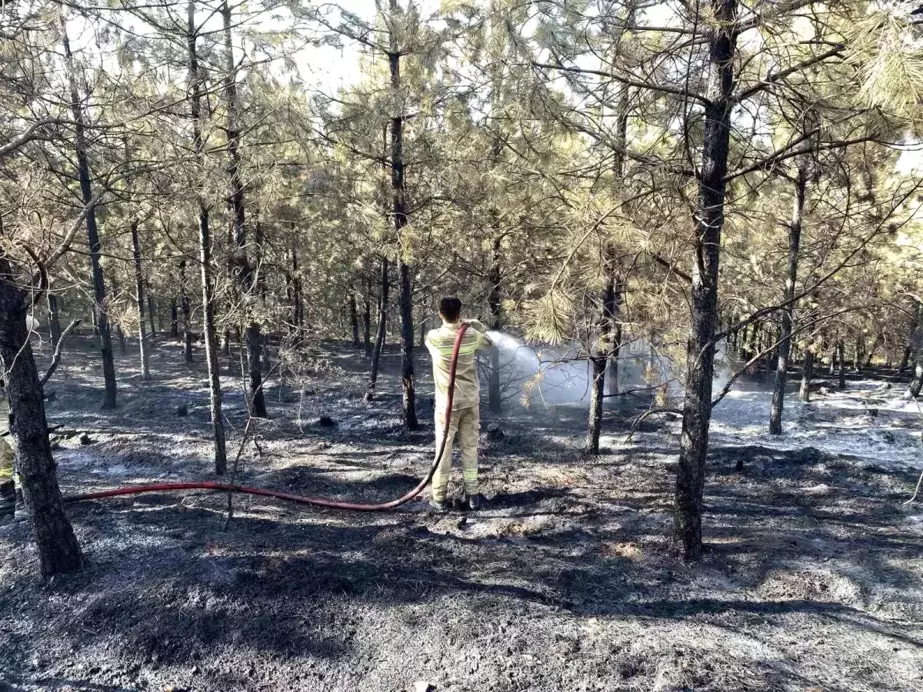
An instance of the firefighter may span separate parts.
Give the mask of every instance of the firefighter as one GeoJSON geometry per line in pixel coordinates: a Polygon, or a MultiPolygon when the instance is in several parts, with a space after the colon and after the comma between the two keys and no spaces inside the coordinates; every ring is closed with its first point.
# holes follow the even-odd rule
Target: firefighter
{"type": "Polygon", "coordinates": [[[451,472],[453,442],[457,435],[463,473],[465,498],[464,503],[467,509],[476,510],[480,509],[480,497],[478,489],[478,449],[480,422],[479,413],[480,397],[475,355],[477,351],[490,348],[494,344],[486,334],[487,328],[477,320],[460,320],[462,304],[458,298],[449,297],[441,299],[439,311],[443,326],[428,332],[425,342],[432,357],[435,388],[435,418],[437,434],[437,448],[442,442],[442,436],[447,435],[445,447],[432,481],[432,507],[439,511],[445,511],[450,507],[446,498],[448,482],[451,472]],[[461,344],[458,358],[451,419],[449,430],[445,430],[446,407],[452,354],[458,330],[462,323],[469,325],[461,344]]]}
{"type": "Polygon", "coordinates": [[[14,454],[8,440],[10,430],[9,421],[10,408],[3,380],[0,380],[0,517],[11,516],[15,513],[16,498],[14,480],[14,454]]]}

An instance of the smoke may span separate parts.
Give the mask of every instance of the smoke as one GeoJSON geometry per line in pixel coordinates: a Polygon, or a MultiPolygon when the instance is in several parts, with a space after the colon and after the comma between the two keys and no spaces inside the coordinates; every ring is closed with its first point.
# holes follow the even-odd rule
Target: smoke
{"type": "MultiPolygon", "coordinates": [[[[487,333],[499,350],[499,367],[502,398],[507,401],[515,401],[527,406],[576,405],[590,402],[591,365],[579,343],[557,348],[527,343],[512,335],[493,330],[487,333]]],[[[641,396],[660,395],[672,400],[682,394],[681,372],[672,359],[662,353],[648,339],[625,337],[618,361],[618,392],[635,392],[641,396]]],[[[716,389],[725,385],[730,374],[723,342],[716,351],[716,377],[714,385],[716,389]]],[[[611,366],[607,374],[607,393],[612,393],[611,366]]]]}

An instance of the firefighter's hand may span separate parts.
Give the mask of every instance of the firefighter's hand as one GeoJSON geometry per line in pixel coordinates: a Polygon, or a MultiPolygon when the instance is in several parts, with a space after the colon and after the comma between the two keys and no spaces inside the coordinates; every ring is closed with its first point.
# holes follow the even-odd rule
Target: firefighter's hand
{"type": "Polygon", "coordinates": [[[484,324],[479,321],[475,319],[467,319],[462,321],[463,322],[478,331],[483,333],[489,330],[484,324]]]}

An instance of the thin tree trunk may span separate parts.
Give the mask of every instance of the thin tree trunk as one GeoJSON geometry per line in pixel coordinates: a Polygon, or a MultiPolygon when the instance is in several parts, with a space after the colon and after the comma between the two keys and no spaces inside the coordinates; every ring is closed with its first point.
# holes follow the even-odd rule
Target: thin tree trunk
{"type": "MultiPolygon", "coordinates": [[[[216,474],[223,475],[226,470],[226,447],[215,321],[213,262],[211,254],[211,237],[209,223],[209,211],[203,200],[199,198],[199,240],[204,322],[203,326],[209,384],[214,445],[214,462],[216,474]]],[[[204,143],[202,137],[202,122],[201,107],[202,85],[199,71],[196,45],[195,0],[189,0],[187,12],[188,25],[187,44],[189,62],[189,79],[191,90],[191,117],[193,126],[194,149],[201,163],[205,163],[204,143]]]]}
{"type": "MultiPolygon", "coordinates": [[[[400,327],[403,421],[405,429],[413,431],[419,427],[415,406],[414,337],[411,280],[411,269],[400,254],[397,262],[398,274],[399,305],[401,321],[400,327]]],[[[404,160],[403,149],[403,130],[404,112],[395,112],[391,119],[391,164],[392,208],[395,233],[400,242],[407,219],[404,160]]],[[[397,104],[402,103],[399,97],[401,88],[400,61],[401,53],[398,48],[394,26],[389,30],[389,63],[392,93],[397,104]]],[[[390,16],[396,20],[400,9],[396,0],[389,0],[390,16]]]]}
{"type": "Polygon", "coordinates": [[[799,157],[793,210],[788,235],[788,267],[784,295],[785,306],[782,310],[781,336],[778,348],[777,365],[770,415],[769,430],[770,434],[778,435],[782,434],[782,421],[788,366],[791,349],[791,338],[793,326],[795,305],[793,299],[795,293],[799,260],[800,244],[805,203],[807,191],[808,167],[811,160],[807,151],[799,157]]]}
{"type": "MultiPolygon", "coordinates": [[[[501,263],[502,259],[501,248],[502,240],[498,233],[493,240],[493,256],[488,276],[489,286],[487,299],[491,317],[491,328],[498,331],[502,329],[502,285],[503,277],[501,263]]],[[[496,345],[490,349],[489,356],[488,407],[491,412],[498,413],[502,412],[502,401],[500,351],[496,345]]]]}
{"type": "Polygon", "coordinates": [[[606,371],[611,348],[609,342],[615,298],[615,282],[613,268],[614,257],[612,252],[608,251],[605,261],[608,280],[604,293],[596,330],[597,341],[590,356],[591,368],[591,376],[590,391],[591,395],[589,419],[585,450],[587,454],[599,455],[599,442],[602,424],[606,371]]]}
{"type": "Polygon", "coordinates": [[[837,344],[838,374],[839,379],[838,386],[839,389],[845,389],[845,374],[846,370],[845,359],[845,349],[843,341],[839,340],[837,344]]]}
{"type": "Polygon", "coordinates": [[[249,374],[251,415],[263,418],[268,417],[263,385],[261,350],[262,344],[260,324],[253,319],[251,303],[255,285],[254,268],[247,255],[247,246],[244,189],[240,174],[240,132],[238,120],[238,100],[232,36],[232,20],[230,6],[226,0],[221,5],[225,46],[225,97],[227,108],[227,120],[225,128],[227,137],[229,159],[227,169],[230,185],[228,204],[232,219],[233,234],[235,245],[234,272],[244,307],[247,324],[244,337],[247,350],[247,359],[249,374]]]}
{"type": "Polygon", "coordinates": [[[802,375],[799,393],[799,397],[801,401],[806,403],[810,401],[810,384],[813,376],[814,358],[813,346],[808,346],[805,351],[804,361],[802,367],[802,375]]]}
{"type": "Polygon", "coordinates": [[[371,359],[369,380],[365,397],[365,401],[372,401],[374,398],[378,375],[380,359],[385,340],[387,315],[387,304],[389,287],[388,266],[388,260],[382,257],[381,264],[381,296],[379,302],[379,312],[376,339],[371,359]]]}
{"type": "Polygon", "coordinates": [[[883,339],[881,334],[877,334],[869,350],[865,355],[865,359],[861,369],[867,370],[872,366],[872,362],[877,351],[883,339]]]}
{"type": "Polygon", "coordinates": [[[674,539],[682,545],[684,557],[688,560],[698,559],[702,552],[702,518],[705,469],[708,446],[714,362],[721,232],[723,224],[733,87],[736,32],[737,0],[711,0],[710,11],[715,24],[710,33],[710,64],[707,93],[708,103],[704,108],[704,127],[695,238],[695,258],[691,295],[692,308],[690,336],[687,345],[687,366],[674,515],[674,539]]]}
{"type": "Polygon", "coordinates": [[[171,338],[175,339],[179,337],[178,324],[178,309],[176,296],[171,299],[171,338]]]}
{"type": "Polygon", "coordinates": [[[57,296],[49,290],[47,294],[48,319],[49,323],[51,346],[53,351],[55,349],[61,336],[61,328],[59,302],[57,296]]]}
{"type": "Polygon", "coordinates": [[[371,309],[370,298],[372,290],[372,282],[371,277],[367,277],[366,291],[364,299],[363,324],[363,340],[365,357],[370,360],[372,356],[372,346],[370,337],[371,325],[371,309]]]}
{"type": "MultiPolygon", "coordinates": [[[[154,338],[159,330],[157,322],[159,321],[157,307],[150,289],[149,283],[146,283],[146,289],[147,293],[146,298],[150,328],[150,334],[152,340],[154,338]]],[[[139,312],[139,319],[143,319],[143,318],[139,312]]]]}
{"type": "Polygon", "coordinates": [[[65,513],[56,475],[56,465],[51,452],[42,388],[31,348],[26,321],[29,309],[24,292],[19,289],[9,261],[0,254],[0,361],[6,377],[12,417],[9,439],[13,446],[26,504],[30,510],[42,576],[49,577],[79,569],[83,563],[81,551],[72,527],[65,513]]]}
{"type": "Polygon", "coordinates": [[[189,364],[193,363],[193,341],[191,317],[191,302],[187,291],[186,268],[186,260],[181,260],[179,266],[180,273],[181,309],[183,317],[183,337],[184,345],[183,350],[185,363],[189,364]]]}
{"type": "Polygon", "coordinates": [[[67,36],[65,19],[62,13],[59,17],[65,57],[65,63],[70,92],[71,108],[75,123],[77,168],[83,203],[88,209],[86,216],[87,235],[94,292],[94,306],[95,324],[98,331],[103,366],[104,392],[102,408],[107,409],[115,408],[117,401],[117,386],[109,323],[107,299],[103,269],[101,265],[101,243],[98,230],[95,206],[90,203],[93,198],[92,178],[89,161],[85,118],[79,94],[69,41],[67,36]]]}
{"type": "Polygon", "coordinates": [[[357,349],[360,348],[359,326],[357,308],[357,303],[355,293],[351,291],[349,298],[349,306],[352,331],[352,346],[357,349]]]}
{"type": "Polygon", "coordinates": [[[914,324],[911,330],[911,335],[909,345],[910,350],[915,354],[914,372],[909,387],[909,393],[914,400],[918,397],[923,386],[923,307],[918,303],[916,307],[914,319],[914,324]]]}
{"type": "Polygon", "coordinates": [[[620,276],[614,279],[614,293],[612,309],[612,345],[609,360],[609,368],[606,378],[608,395],[617,395],[619,391],[619,363],[623,333],[622,324],[620,315],[623,301],[624,284],[620,276]]]}
{"type": "Polygon", "coordinates": [[[140,241],[138,230],[139,223],[137,219],[133,219],[130,227],[131,233],[136,289],[136,302],[139,318],[139,343],[142,373],[142,379],[146,381],[150,380],[149,361],[149,346],[143,317],[144,303],[144,279],[140,241]]]}

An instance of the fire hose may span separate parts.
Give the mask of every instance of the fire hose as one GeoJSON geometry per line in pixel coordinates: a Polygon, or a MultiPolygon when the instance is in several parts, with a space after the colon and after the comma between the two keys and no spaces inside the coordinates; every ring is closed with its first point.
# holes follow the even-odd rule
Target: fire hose
{"type": "Polygon", "coordinates": [[[316,498],[262,488],[252,487],[242,485],[209,481],[165,483],[130,486],[95,492],[64,496],[64,502],[74,502],[156,492],[170,492],[186,490],[206,490],[231,492],[270,497],[301,504],[335,509],[355,511],[384,511],[394,509],[412,500],[420,494],[431,481],[442,457],[447,443],[451,419],[458,358],[462,340],[468,325],[461,323],[454,344],[451,358],[446,405],[445,423],[435,457],[426,475],[417,486],[399,498],[387,502],[372,504],[345,502],[324,498],[316,498]]]}

